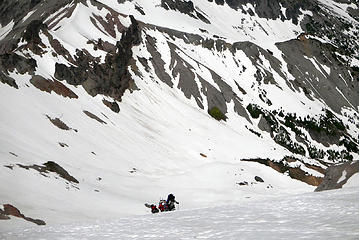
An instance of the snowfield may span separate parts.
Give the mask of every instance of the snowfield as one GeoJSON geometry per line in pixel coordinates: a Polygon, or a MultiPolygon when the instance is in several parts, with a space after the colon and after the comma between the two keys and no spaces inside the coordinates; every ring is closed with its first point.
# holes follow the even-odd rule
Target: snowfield
{"type": "Polygon", "coordinates": [[[9,239],[77,239],[175,239],[359,239],[359,186],[337,190],[301,194],[283,197],[275,197],[262,200],[249,200],[238,205],[221,206],[191,210],[180,210],[173,212],[145,215],[105,221],[75,223],[70,225],[57,225],[45,227],[36,227],[15,231],[0,233],[0,238],[5,240],[9,239]]]}
{"type": "MultiPolygon", "coordinates": [[[[314,193],[315,187],[293,178],[289,171],[267,166],[254,161],[267,159],[299,172],[301,178],[312,176],[311,184],[323,176],[327,166],[341,161],[347,148],[353,148],[350,157],[359,160],[359,145],[357,140],[359,132],[359,94],[352,89],[359,89],[347,66],[342,64],[323,39],[306,35],[301,25],[306,17],[314,16],[315,12],[299,9],[297,24],[290,19],[284,20],[258,17],[253,4],[246,4],[245,9],[253,9],[253,14],[235,10],[227,4],[222,6],[209,1],[193,0],[196,12],[203,13],[211,24],[175,10],[165,10],[160,0],[100,1],[82,0],[69,3],[58,8],[44,1],[52,11],[45,12],[39,7],[20,18],[25,25],[40,19],[49,26],[37,29],[32,39],[19,38],[18,46],[11,51],[13,63],[0,55],[0,208],[9,203],[27,217],[44,220],[47,226],[41,227],[16,217],[0,222],[0,239],[251,239],[359,239],[359,173],[353,176],[342,190],[314,193]],[[144,203],[156,203],[171,192],[181,204],[177,211],[152,215],[144,203]],[[327,114],[326,109],[334,112],[331,120],[337,123],[338,136],[333,140],[314,124],[327,114]],[[49,162],[56,164],[77,181],[69,180],[54,170],[43,171],[49,162]],[[225,113],[227,121],[216,121],[208,112],[215,107],[225,113]],[[82,73],[95,71],[101,80],[95,81],[92,74],[82,76],[70,70],[70,66],[78,66],[82,73]],[[125,73],[116,75],[116,82],[106,79],[118,67],[125,73]],[[56,93],[55,83],[74,94],[56,93]],[[21,71],[32,59],[37,66],[27,70],[21,71]],[[111,62],[121,57],[131,56],[122,64],[111,62]],[[129,33],[141,40],[122,41],[129,33]],[[315,51],[317,46],[323,47],[326,59],[315,51]],[[326,152],[339,155],[315,156],[314,151],[318,154],[326,152]],[[108,104],[118,104],[118,111],[111,110],[108,104]],[[301,120],[285,120],[293,114],[301,120]],[[252,115],[254,106],[263,113],[252,115]],[[293,51],[303,45],[306,51],[293,51]],[[74,73],[76,79],[68,79],[69,73],[74,73]]],[[[348,21],[349,30],[359,26],[347,13],[348,4],[334,4],[332,0],[319,0],[321,6],[348,21]]],[[[23,28],[14,20],[6,24],[0,24],[0,48],[11,38],[31,29],[23,28]]],[[[359,66],[359,60],[355,58],[348,65],[359,66]]],[[[346,171],[338,181],[346,180],[346,171]]]]}

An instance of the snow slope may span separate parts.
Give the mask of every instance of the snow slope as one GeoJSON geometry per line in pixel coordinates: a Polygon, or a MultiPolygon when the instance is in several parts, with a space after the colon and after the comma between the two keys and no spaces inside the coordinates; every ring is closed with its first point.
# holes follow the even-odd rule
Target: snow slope
{"type": "Polygon", "coordinates": [[[0,168],[0,176],[2,192],[1,203],[10,203],[22,210],[25,215],[42,219],[49,224],[77,219],[104,219],[117,215],[141,214],[147,211],[142,204],[146,202],[156,202],[172,191],[181,200],[183,208],[189,208],[215,205],[222,201],[230,201],[235,202],[247,196],[312,191],[313,187],[281,174],[272,169],[257,163],[240,162],[240,158],[254,158],[262,156],[279,159],[287,150],[277,146],[265,139],[258,141],[257,137],[246,130],[235,130],[226,123],[220,123],[194,107],[187,107],[192,103],[183,96],[156,87],[148,88],[145,82],[139,81],[137,86],[142,90],[131,93],[127,92],[121,105],[121,112],[117,115],[107,108],[103,108],[102,97],[91,97],[82,89],[69,86],[79,97],[76,101],[39,91],[32,87],[26,87],[24,79],[21,99],[17,90],[7,86],[0,87],[0,95],[6,98],[9,102],[1,102],[0,106],[8,115],[1,115],[2,129],[2,136],[0,140],[2,165],[14,165],[13,170],[5,167],[0,168]],[[50,160],[56,162],[79,180],[79,184],[68,183],[53,173],[46,177],[33,170],[26,170],[15,165],[19,162],[24,165],[42,164],[50,160]],[[45,116],[58,117],[75,130],[65,131],[57,128],[45,116]],[[84,115],[83,110],[91,111],[108,123],[102,124],[84,115]],[[258,175],[264,179],[264,183],[255,183],[254,177],[258,175]],[[239,187],[238,182],[248,181],[250,186],[239,187]],[[58,143],[66,143],[69,147],[61,147],[58,143]],[[199,154],[204,153],[207,157],[203,157],[199,154]]]}
{"type": "Polygon", "coordinates": [[[0,233],[0,237],[5,240],[16,239],[90,239],[94,240],[99,239],[349,239],[358,239],[359,235],[359,187],[315,193],[309,193],[277,198],[271,198],[264,200],[249,200],[237,205],[228,205],[190,210],[179,210],[175,212],[161,213],[154,215],[149,214],[140,216],[93,222],[78,222],[78,223],[37,228],[28,228],[20,230],[0,233]]]}
{"type": "MultiPolygon", "coordinates": [[[[122,4],[113,0],[105,2],[111,9],[96,6],[94,1],[77,1],[57,10],[46,18],[51,28],[39,31],[40,55],[22,39],[13,53],[36,60],[35,72],[22,74],[16,68],[0,72],[14,79],[19,89],[1,83],[0,88],[0,195],[0,204],[11,203],[27,216],[44,220],[50,226],[65,222],[113,219],[120,216],[141,215],[133,220],[141,219],[148,210],[142,205],[146,202],[154,203],[173,192],[181,203],[181,210],[216,206],[223,203],[236,204],[255,199],[253,206],[270,197],[314,191],[314,187],[290,178],[288,171],[283,174],[258,163],[241,161],[241,159],[270,159],[278,162],[288,155],[300,160],[288,163],[289,167],[304,169],[308,174],[321,178],[323,174],[308,167],[304,163],[323,168],[337,159],[329,160],[327,156],[321,161],[310,157],[307,151],[301,156],[274,142],[272,133],[259,127],[266,117],[252,118],[244,108],[254,103],[266,110],[297,114],[303,118],[309,115],[317,119],[328,104],[322,99],[294,86],[294,77],[290,72],[277,42],[296,41],[302,27],[287,20],[269,20],[240,13],[226,5],[214,7],[205,1],[195,0],[196,6],[209,15],[210,25],[173,10],[168,11],[158,6],[161,1],[126,1],[122,4]],[[82,85],[69,84],[66,79],[60,82],[79,97],[72,99],[41,91],[29,81],[34,73],[49,80],[55,79],[56,64],[76,65],[77,50],[100,59],[98,64],[104,63],[107,52],[94,46],[100,39],[114,45],[122,38],[124,30],[110,24],[113,18],[126,28],[130,25],[129,13],[141,22],[142,43],[132,48],[133,52],[131,66],[126,66],[136,89],[126,90],[120,100],[105,94],[89,95],[82,85]],[[68,182],[55,173],[41,173],[25,167],[44,164],[48,161],[54,161],[69,172],[79,183],[68,182]],[[226,109],[227,121],[216,121],[206,111],[217,99],[221,99],[226,109]],[[119,104],[120,112],[116,114],[103,104],[104,99],[119,104]],[[58,118],[71,128],[65,131],[53,125],[49,119],[58,118]],[[200,44],[219,38],[224,40],[208,48],[200,44]],[[53,38],[68,52],[55,50],[53,38]],[[168,86],[163,80],[161,74],[168,75],[173,87],[168,86]],[[147,15],[143,15],[134,9],[135,4],[142,6],[147,15]],[[179,88],[186,79],[190,84],[186,91],[179,88]],[[99,117],[100,122],[86,115],[85,110],[99,117]],[[240,41],[242,49],[235,49],[233,42],[240,41]],[[245,113],[239,114],[235,104],[239,104],[245,113]],[[163,71],[159,75],[157,67],[163,62],[163,71]],[[255,176],[261,177],[265,183],[255,182],[255,176]],[[198,96],[187,94],[193,90],[198,90],[198,96]],[[113,30],[113,37],[101,24],[113,30]],[[209,98],[209,89],[218,93],[209,98]],[[198,105],[196,97],[201,99],[202,109],[198,105]],[[183,66],[182,71],[176,73],[177,66],[183,66]]],[[[335,114],[347,124],[348,131],[355,137],[359,132],[355,117],[358,103],[348,101],[354,109],[343,108],[344,115],[335,114]]],[[[304,59],[325,79],[335,71],[314,57],[304,59]]],[[[13,218],[9,222],[0,223],[0,230],[29,226],[27,222],[13,218]]],[[[345,146],[321,144],[312,139],[308,132],[307,137],[316,148],[343,151],[345,146]]],[[[8,38],[13,26],[13,21],[0,29],[0,38],[8,38]]],[[[309,76],[309,72],[302,72],[311,84],[325,85],[309,76]]],[[[34,10],[24,18],[24,23],[38,13],[34,10]]],[[[85,61],[87,68],[84,72],[93,69],[94,63],[85,61]]],[[[313,13],[301,11],[300,21],[313,13]]],[[[296,135],[291,132],[288,140],[296,140],[296,135]]],[[[233,220],[236,213],[233,206],[230,215],[233,220]]],[[[188,214],[192,211],[182,211],[174,214],[188,214]]],[[[281,120],[280,126],[290,132],[281,120]]],[[[195,214],[201,215],[202,210],[194,210],[195,214]]],[[[352,79],[342,79],[344,85],[352,79]]],[[[163,214],[159,219],[172,216],[163,214]]],[[[152,217],[146,216],[147,221],[153,221],[152,217]]],[[[23,235],[32,236],[31,230],[23,235]]],[[[289,202],[284,203],[290,209],[289,202]]],[[[249,218],[254,216],[247,212],[249,218]]]]}

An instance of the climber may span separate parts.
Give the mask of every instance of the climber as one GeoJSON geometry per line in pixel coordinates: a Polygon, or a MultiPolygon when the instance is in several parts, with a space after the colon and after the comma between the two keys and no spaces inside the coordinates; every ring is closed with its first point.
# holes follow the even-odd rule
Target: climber
{"type": "Polygon", "coordinates": [[[151,212],[154,213],[158,213],[159,211],[159,209],[155,206],[157,205],[152,204],[151,207],[151,212]]]}
{"type": "Polygon", "coordinates": [[[167,203],[168,211],[172,211],[175,210],[175,203],[178,204],[180,203],[175,200],[175,196],[173,194],[169,194],[166,202],[167,203]]]}
{"type": "Polygon", "coordinates": [[[159,207],[158,207],[161,212],[168,211],[168,206],[166,200],[160,200],[159,205],[159,207]]]}

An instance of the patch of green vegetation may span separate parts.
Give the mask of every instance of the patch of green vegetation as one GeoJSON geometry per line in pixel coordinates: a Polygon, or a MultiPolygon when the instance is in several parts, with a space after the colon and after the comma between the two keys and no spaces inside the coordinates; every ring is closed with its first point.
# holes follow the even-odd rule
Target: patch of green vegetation
{"type": "Polygon", "coordinates": [[[313,23],[308,23],[305,25],[307,33],[311,35],[315,35],[315,29],[312,24],[313,23]]]}
{"type": "Polygon", "coordinates": [[[348,22],[344,22],[343,25],[343,27],[344,29],[349,31],[351,27],[352,29],[353,27],[353,25],[352,24],[348,22]]]}
{"type": "Polygon", "coordinates": [[[260,114],[264,113],[262,111],[257,105],[253,104],[249,104],[246,108],[250,114],[252,118],[256,119],[259,118],[260,114]]]}
{"type": "Polygon", "coordinates": [[[272,113],[262,109],[257,105],[253,104],[249,104],[246,108],[250,114],[252,118],[256,118],[255,119],[259,118],[259,117],[261,114],[270,126],[272,132],[277,132],[278,128],[278,123],[275,117],[272,113]]]}
{"type": "Polygon", "coordinates": [[[342,162],[345,160],[343,159],[348,160],[350,161],[353,160],[353,156],[346,150],[342,150],[341,152],[329,149],[326,152],[328,156],[328,160],[334,161],[337,162],[342,162]]]}
{"type": "Polygon", "coordinates": [[[214,118],[219,121],[222,120],[226,121],[227,117],[225,116],[226,115],[222,113],[218,107],[212,107],[212,108],[208,110],[209,115],[210,115],[214,118]]]}
{"type": "Polygon", "coordinates": [[[346,151],[342,151],[342,158],[347,160],[352,161],[353,160],[353,156],[348,152],[346,151]]]}
{"type": "Polygon", "coordinates": [[[320,133],[322,132],[328,135],[332,135],[333,136],[338,135],[340,131],[345,131],[345,126],[342,121],[335,116],[331,111],[327,110],[325,110],[325,115],[321,116],[319,120],[317,120],[309,116],[305,117],[303,120],[299,119],[296,119],[295,116],[287,115],[285,118],[285,125],[289,127],[295,132],[297,133],[297,131],[295,126],[298,125],[310,130],[320,133]]]}
{"type": "Polygon", "coordinates": [[[358,145],[349,139],[347,138],[342,139],[339,143],[340,146],[344,145],[343,146],[348,150],[346,151],[358,153],[359,149],[358,150],[358,145]]]}
{"type": "Polygon", "coordinates": [[[359,67],[357,66],[353,66],[351,67],[352,71],[359,73],[359,67]]]}
{"type": "Polygon", "coordinates": [[[326,152],[328,155],[328,160],[334,161],[334,160],[338,159],[340,155],[339,152],[329,149],[329,150],[326,151],[326,152]]]}
{"type": "Polygon", "coordinates": [[[301,155],[305,155],[306,151],[305,151],[304,147],[303,147],[297,143],[292,141],[288,132],[282,127],[280,127],[279,132],[274,138],[274,141],[280,145],[286,148],[293,153],[299,154],[301,155]]]}
{"type": "Polygon", "coordinates": [[[345,131],[345,127],[342,121],[336,117],[334,115],[332,112],[326,109],[325,111],[326,115],[320,118],[320,126],[324,126],[323,127],[327,134],[331,134],[334,135],[338,134],[338,130],[343,131],[345,131]]]}
{"type": "MultiPolygon", "coordinates": [[[[318,119],[308,116],[303,119],[297,118],[295,113],[293,114],[286,114],[284,117],[284,125],[289,128],[298,136],[304,139],[308,139],[298,127],[303,127],[309,131],[313,131],[330,136],[343,136],[345,137],[338,143],[347,149],[340,152],[332,150],[324,151],[308,144],[306,144],[306,148],[310,157],[317,159],[324,159],[327,155],[329,160],[337,161],[345,159],[349,160],[354,157],[349,153],[354,152],[359,153],[359,144],[350,138],[345,136],[346,131],[346,127],[340,119],[336,117],[334,113],[324,108],[324,114],[318,119]]],[[[304,155],[305,152],[302,146],[295,143],[290,140],[289,136],[281,131],[281,134],[276,137],[275,141],[281,145],[285,147],[292,152],[304,155]]]]}
{"type": "Polygon", "coordinates": [[[300,129],[297,128],[295,122],[296,124],[296,115],[289,114],[285,116],[284,121],[285,119],[284,125],[288,127],[295,133],[300,136],[303,135],[303,134],[300,129]]]}
{"type": "Polygon", "coordinates": [[[276,132],[278,128],[278,124],[276,119],[275,118],[271,113],[267,112],[264,115],[264,117],[267,122],[270,126],[272,131],[275,132],[276,132]]]}
{"type": "Polygon", "coordinates": [[[318,149],[314,146],[310,146],[306,149],[308,149],[309,156],[314,159],[323,159],[325,155],[325,152],[323,150],[319,149],[318,149]]]}

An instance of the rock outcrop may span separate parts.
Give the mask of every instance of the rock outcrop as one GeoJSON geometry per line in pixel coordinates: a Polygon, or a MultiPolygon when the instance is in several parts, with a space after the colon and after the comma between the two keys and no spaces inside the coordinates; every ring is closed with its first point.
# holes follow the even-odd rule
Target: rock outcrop
{"type": "Polygon", "coordinates": [[[3,204],[4,210],[1,210],[0,208],[0,219],[4,220],[8,220],[11,218],[8,216],[13,216],[15,217],[22,218],[27,221],[34,223],[38,225],[46,225],[45,221],[39,219],[35,219],[28,217],[23,214],[14,206],[10,204],[3,204]]]}
{"type": "Polygon", "coordinates": [[[56,80],[48,80],[43,77],[38,75],[34,75],[30,80],[30,83],[34,85],[34,86],[42,91],[49,92],[47,93],[55,92],[55,93],[64,97],[75,98],[77,99],[78,97],[73,91],[68,88],[62,83],[56,80]]]}
{"type": "MultiPolygon", "coordinates": [[[[292,167],[287,163],[298,161],[300,160],[290,158],[286,158],[281,161],[277,162],[278,161],[273,161],[269,159],[244,159],[241,161],[255,162],[266,165],[281,173],[286,173],[292,178],[306,183],[313,186],[317,186],[320,185],[323,180],[323,178],[322,177],[314,176],[305,171],[298,166],[299,167],[292,167]]],[[[320,167],[307,164],[304,163],[305,167],[311,168],[319,173],[321,173],[325,171],[320,167]]],[[[257,178],[256,181],[258,181],[257,178]]]]}
{"type": "Polygon", "coordinates": [[[315,190],[315,191],[319,191],[337,189],[342,188],[343,186],[349,179],[352,176],[359,173],[359,161],[355,161],[351,162],[347,162],[337,165],[333,165],[328,168],[325,173],[325,176],[322,182],[315,190]]]}
{"type": "Polygon", "coordinates": [[[79,181],[71,175],[63,168],[58,164],[52,161],[49,161],[45,163],[44,162],[43,166],[34,164],[35,165],[27,165],[17,164],[17,166],[28,170],[31,169],[33,169],[41,173],[42,175],[46,173],[52,172],[56,173],[62,178],[70,182],[75,183],[79,183],[79,181]]]}
{"type": "Polygon", "coordinates": [[[176,10],[180,12],[188,15],[193,18],[198,19],[208,24],[210,24],[210,21],[202,14],[200,12],[196,10],[192,1],[186,1],[168,0],[161,0],[161,6],[167,10],[176,10]]]}
{"type": "Polygon", "coordinates": [[[105,63],[100,63],[88,53],[85,51],[78,50],[75,61],[77,66],[71,66],[69,67],[64,64],[56,63],[55,68],[55,77],[60,80],[65,80],[72,85],[82,85],[84,88],[90,95],[95,96],[101,94],[112,97],[117,100],[121,101],[122,96],[126,90],[131,88],[134,84],[128,69],[133,54],[132,49],[133,46],[140,44],[141,40],[141,31],[138,23],[133,16],[130,16],[131,24],[129,28],[123,33],[121,38],[116,45],[117,50],[116,53],[108,53],[105,58],[105,63]]]}

